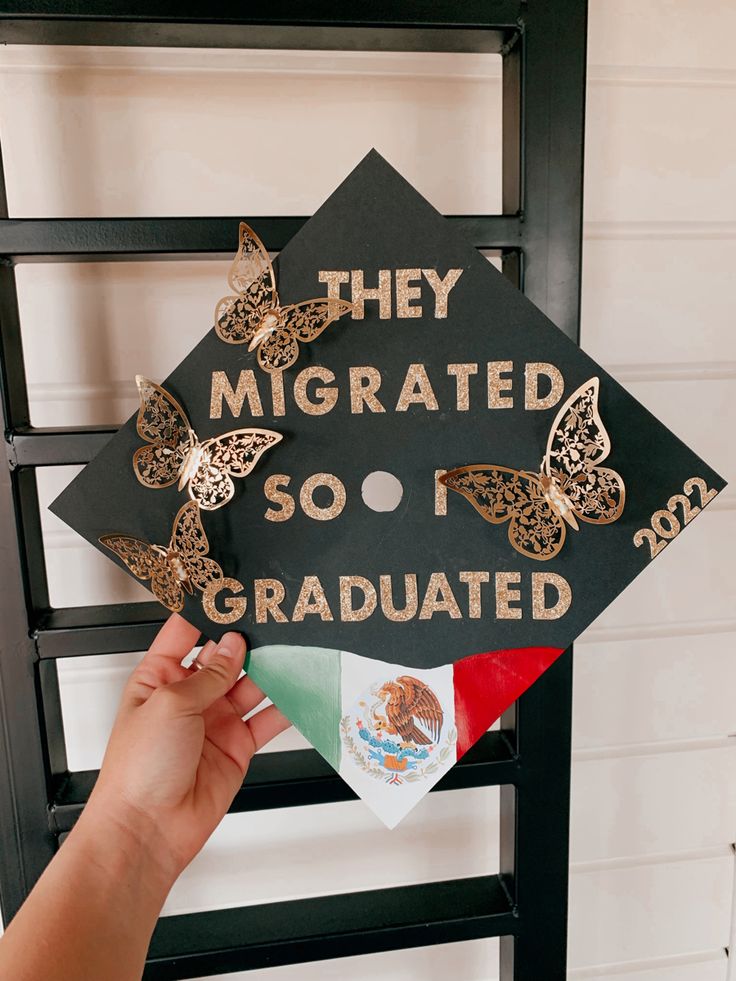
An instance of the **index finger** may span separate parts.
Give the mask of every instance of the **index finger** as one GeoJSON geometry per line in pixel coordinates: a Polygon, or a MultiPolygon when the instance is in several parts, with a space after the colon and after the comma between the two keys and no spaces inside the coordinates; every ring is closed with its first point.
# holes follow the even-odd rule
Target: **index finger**
{"type": "Polygon", "coordinates": [[[200,636],[200,631],[177,613],[172,613],[157,634],[144,658],[144,663],[147,659],[160,656],[176,659],[180,662],[196,645],[200,636]]]}
{"type": "Polygon", "coordinates": [[[198,629],[177,614],[172,614],[159,631],[151,645],[132,675],[123,697],[124,703],[132,700],[132,704],[139,704],[147,699],[155,688],[183,679],[188,673],[187,669],[181,666],[181,662],[197,643],[200,635],[198,629]]]}

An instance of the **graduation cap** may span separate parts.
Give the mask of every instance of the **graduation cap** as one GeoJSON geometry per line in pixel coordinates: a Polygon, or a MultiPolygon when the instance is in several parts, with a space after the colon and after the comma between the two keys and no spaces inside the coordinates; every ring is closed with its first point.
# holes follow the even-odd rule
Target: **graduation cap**
{"type": "Polygon", "coordinates": [[[263,245],[245,224],[229,278],[229,293],[215,305],[215,326],[161,385],[140,378],[141,409],[53,503],[51,510],[213,639],[234,628],[249,637],[248,673],[387,825],[393,826],[553,661],[725,486],[725,482],[523,296],[376,152],[372,150],[271,264],[263,245]]]}

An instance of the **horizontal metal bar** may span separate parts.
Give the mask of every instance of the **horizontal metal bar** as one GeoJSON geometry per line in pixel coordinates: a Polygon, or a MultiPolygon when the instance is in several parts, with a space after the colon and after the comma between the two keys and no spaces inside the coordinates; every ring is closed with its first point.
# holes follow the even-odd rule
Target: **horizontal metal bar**
{"type": "Polygon", "coordinates": [[[19,44],[74,44],[299,49],[482,51],[498,52],[517,28],[523,0],[435,0],[430,6],[423,0],[406,0],[400,5],[385,3],[368,5],[330,0],[313,0],[294,5],[286,0],[270,0],[266,3],[242,5],[233,0],[214,0],[207,4],[161,0],[145,4],[145,13],[134,0],[88,0],[81,7],[77,0],[57,0],[53,3],[16,1],[0,4],[0,42],[19,44]]]}
{"type": "MultiPolygon", "coordinates": [[[[356,799],[357,795],[352,790],[315,749],[257,754],[252,760],[247,778],[230,807],[230,813],[329,803],[356,799]]],[[[439,791],[467,789],[482,786],[497,786],[516,783],[519,775],[520,761],[513,753],[510,742],[502,731],[494,731],[485,734],[432,789],[439,791]]],[[[49,813],[50,830],[57,834],[70,831],[88,799],[98,775],[98,770],[69,772],[60,779],[49,813]]]]}
{"type": "Polygon", "coordinates": [[[144,974],[145,981],[169,981],[339,957],[515,934],[519,923],[501,876],[491,875],[288,901],[160,918],[154,933],[144,974]]]}
{"type": "Polygon", "coordinates": [[[52,427],[44,428],[24,427],[6,434],[6,446],[8,458],[11,468],[81,464],[89,462],[103,447],[118,429],[111,426],[92,426],[63,428],[52,427]]]}
{"type": "Polygon", "coordinates": [[[248,25],[257,24],[316,26],[323,24],[339,24],[347,26],[404,26],[414,28],[424,26],[455,28],[497,26],[515,22],[525,0],[434,0],[430,5],[424,0],[405,0],[399,9],[395,4],[379,2],[366,9],[365,5],[345,0],[303,0],[296,9],[290,0],[270,0],[250,3],[246,8],[237,0],[211,0],[204,8],[198,0],[149,0],[143,9],[136,0],[86,0],[81,6],[78,0],[56,0],[51,4],[46,0],[4,0],[0,4],[0,18],[21,17],[26,19],[59,20],[75,23],[93,18],[113,22],[140,22],[165,21],[176,23],[204,24],[219,22],[248,25]]]}
{"type": "MultiPolygon", "coordinates": [[[[122,218],[29,218],[0,220],[0,254],[18,260],[60,261],[102,259],[106,260],[204,256],[212,257],[233,255],[237,246],[240,217],[166,217],[122,218]]],[[[308,220],[304,217],[247,217],[248,221],[271,251],[280,251],[308,220]]]]}
{"type": "MultiPolygon", "coordinates": [[[[0,255],[19,261],[161,260],[166,258],[231,257],[237,247],[239,217],[146,217],[142,218],[17,218],[0,220],[0,255]]],[[[471,216],[449,216],[451,220],[476,247],[486,249],[519,248],[523,221],[516,215],[471,216]]],[[[248,217],[247,220],[271,251],[280,251],[307,221],[307,217],[248,217]]]]}
{"type": "Polygon", "coordinates": [[[164,609],[156,602],[144,602],[67,608],[45,611],[40,614],[34,632],[37,653],[40,659],[121,653],[147,649],[164,620],[164,609]]]}

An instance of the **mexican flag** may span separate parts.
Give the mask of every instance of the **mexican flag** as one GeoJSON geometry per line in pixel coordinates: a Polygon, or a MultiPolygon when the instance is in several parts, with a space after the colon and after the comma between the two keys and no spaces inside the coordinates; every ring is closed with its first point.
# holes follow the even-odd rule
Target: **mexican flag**
{"type": "Polygon", "coordinates": [[[343,651],[321,648],[272,645],[252,650],[246,662],[246,672],[389,828],[393,828],[427,792],[502,714],[562,653],[561,649],[543,647],[510,649],[480,653],[434,669],[418,669],[385,662],[343,651]]]}

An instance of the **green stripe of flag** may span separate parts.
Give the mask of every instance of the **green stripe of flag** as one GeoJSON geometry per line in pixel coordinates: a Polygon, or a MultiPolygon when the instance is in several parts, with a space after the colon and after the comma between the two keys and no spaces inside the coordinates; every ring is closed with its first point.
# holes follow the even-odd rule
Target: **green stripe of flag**
{"type": "Polygon", "coordinates": [[[339,722],[341,715],[341,653],[336,650],[278,645],[271,645],[250,650],[246,663],[246,672],[305,737],[327,760],[335,769],[339,770],[341,750],[339,731],[339,722]]]}

